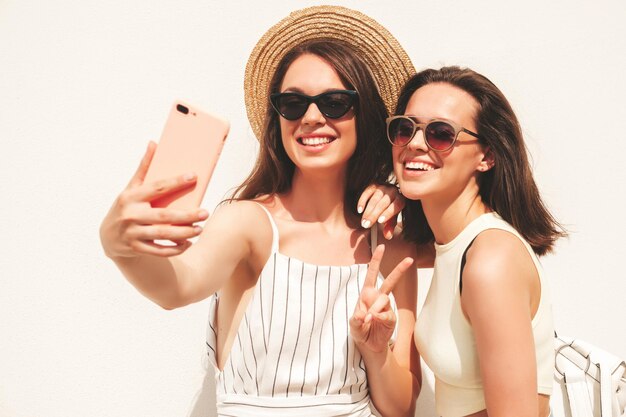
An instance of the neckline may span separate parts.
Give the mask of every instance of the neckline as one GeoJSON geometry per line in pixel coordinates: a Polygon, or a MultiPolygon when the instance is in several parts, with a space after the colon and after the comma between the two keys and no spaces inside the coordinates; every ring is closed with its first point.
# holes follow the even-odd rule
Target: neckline
{"type": "MultiPolygon", "coordinates": [[[[321,268],[351,268],[355,266],[359,267],[362,266],[368,267],[370,263],[358,263],[346,265],[321,265],[308,262],[296,257],[286,255],[280,251],[280,235],[277,224],[269,210],[264,205],[257,201],[254,202],[264,211],[268,218],[272,229],[272,245],[270,255],[270,257],[275,254],[279,255],[284,258],[291,259],[301,263],[306,266],[321,268]]],[[[370,230],[370,251],[373,255],[372,243],[371,239],[376,238],[377,228],[376,222],[370,230]]]]}
{"type": "Polygon", "coordinates": [[[499,217],[495,211],[491,211],[480,215],[474,219],[463,228],[450,242],[443,244],[439,244],[435,242],[434,245],[436,252],[444,252],[448,250],[455,245],[458,241],[462,240],[464,236],[471,232],[474,227],[480,223],[478,222],[488,217],[499,217]]]}
{"type": "Polygon", "coordinates": [[[346,265],[324,265],[307,262],[299,258],[287,255],[277,250],[274,253],[284,258],[294,260],[301,263],[306,266],[321,268],[347,268],[360,267],[364,266],[367,268],[369,265],[369,263],[357,263],[346,265]]]}

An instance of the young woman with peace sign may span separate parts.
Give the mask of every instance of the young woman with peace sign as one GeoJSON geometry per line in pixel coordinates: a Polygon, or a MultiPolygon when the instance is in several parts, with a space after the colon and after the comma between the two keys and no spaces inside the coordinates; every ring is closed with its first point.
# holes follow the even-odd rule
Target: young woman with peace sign
{"type": "Polygon", "coordinates": [[[216,370],[217,405],[218,415],[257,416],[264,415],[371,416],[370,399],[384,416],[412,416],[419,387],[419,359],[412,340],[417,294],[416,269],[409,267],[416,256],[415,246],[395,237],[388,241],[385,258],[381,247],[372,255],[375,240],[382,240],[382,232],[361,227],[360,211],[366,212],[365,226],[381,216],[392,216],[384,209],[394,198],[387,196],[370,198],[373,208],[358,209],[358,196],[372,183],[384,183],[391,171],[391,155],[384,141],[384,119],[395,99],[396,89],[413,71],[408,58],[387,31],[365,15],[340,7],[321,6],[297,11],[271,29],[252,52],[246,73],[246,103],[251,124],[261,144],[257,165],[229,203],[221,206],[206,222],[202,231],[196,226],[177,226],[205,220],[209,214],[201,210],[186,212],[150,208],[150,199],[193,183],[195,178],[183,176],[155,184],[144,184],[142,179],[154,150],[151,145],[138,173],[111,209],[100,230],[104,249],[134,286],[164,308],[174,308],[211,297],[206,351],[216,370]],[[168,239],[178,243],[173,249],[157,245],[154,239],[168,239]],[[371,38],[386,48],[383,54],[372,54],[371,38]],[[192,245],[186,239],[200,235],[192,245]]]}

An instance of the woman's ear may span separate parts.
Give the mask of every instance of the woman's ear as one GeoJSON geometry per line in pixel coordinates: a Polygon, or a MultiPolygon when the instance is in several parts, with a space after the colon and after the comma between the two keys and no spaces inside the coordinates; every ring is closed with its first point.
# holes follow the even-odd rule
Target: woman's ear
{"type": "Polygon", "coordinates": [[[481,172],[485,172],[491,169],[495,164],[495,160],[494,155],[492,151],[489,147],[485,147],[484,155],[477,168],[477,170],[481,172]]]}

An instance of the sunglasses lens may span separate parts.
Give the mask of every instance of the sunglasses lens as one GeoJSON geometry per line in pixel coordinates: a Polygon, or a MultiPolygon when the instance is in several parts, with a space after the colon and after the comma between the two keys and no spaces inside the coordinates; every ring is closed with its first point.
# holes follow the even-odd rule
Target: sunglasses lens
{"type": "Polygon", "coordinates": [[[332,92],[321,95],[317,100],[317,104],[320,111],[326,116],[333,119],[339,118],[345,115],[353,105],[353,96],[349,94],[338,92],[332,92]]]}
{"type": "Polygon", "coordinates": [[[272,102],[277,111],[287,120],[296,120],[302,117],[306,112],[309,103],[305,98],[294,94],[282,94],[274,97],[272,102]]]}
{"type": "Polygon", "coordinates": [[[449,149],[454,142],[456,134],[455,129],[450,124],[440,121],[436,121],[428,124],[425,131],[426,140],[431,148],[441,151],[449,149]]]}
{"type": "Polygon", "coordinates": [[[391,142],[395,145],[400,146],[404,146],[408,144],[411,140],[413,136],[415,128],[414,124],[411,119],[405,118],[396,118],[391,121],[388,126],[388,135],[391,142]]]}
{"type": "Polygon", "coordinates": [[[336,119],[343,116],[352,108],[355,99],[355,95],[348,92],[336,91],[338,92],[329,92],[313,97],[297,93],[284,93],[272,95],[271,100],[273,106],[281,116],[288,120],[294,121],[304,116],[312,102],[316,104],[320,112],[325,116],[332,119],[336,119]]]}

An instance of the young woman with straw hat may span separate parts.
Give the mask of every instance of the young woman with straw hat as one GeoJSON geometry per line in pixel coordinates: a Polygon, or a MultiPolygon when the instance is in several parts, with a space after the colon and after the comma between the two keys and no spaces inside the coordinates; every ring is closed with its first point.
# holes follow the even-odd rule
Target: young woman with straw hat
{"type": "MultiPolygon", "coordinates": [[[[135,177],[111,209],[100,230],[104,249],[133,285],[164,308],[175,308],[212,296],[206,342],[210,360],[216,366],[217,414],[231,416],[309,415],[314,416],[370,416],[370,400],[384,416],[412,416],[420,378],[419,359],[412,340],[417,292],[416,269],[411,267],[416,247],[395,237],[387,242],[386,256],[376,242],[383,234],[360,227],[358,213],[363,204],[356,199],[371,183],[384,183],[391,171],[391,156],[384,139],[384,120],[400,86],[415,72],[400,45],[381,25],[361,13],[341,7],[321,6],[296,11],[270,29],[255,46],[246,68],[245,87],[246,104],[251,126],[261,144],[256,166],[228,204],[221,205],[201,231],[195,226],[166,226],[206,220],[207,212],[180,213],[163,209],[159,214],[146,203],[156,195],[177,189],[193,179],[181,177],[162,184],[143,184],[142,179],[154,150],[151,145],[135,177]],[[180,242],[176,247],[161,247],[151,242],[158,237],[180,242]],[[200,239],[192,245],[185,240],[198,234],[200,239]]],[[[366,228],[389,201],[370,201],[366,228]]],[[[381,215],[389,218],[393,208],[381,215]]]]}

